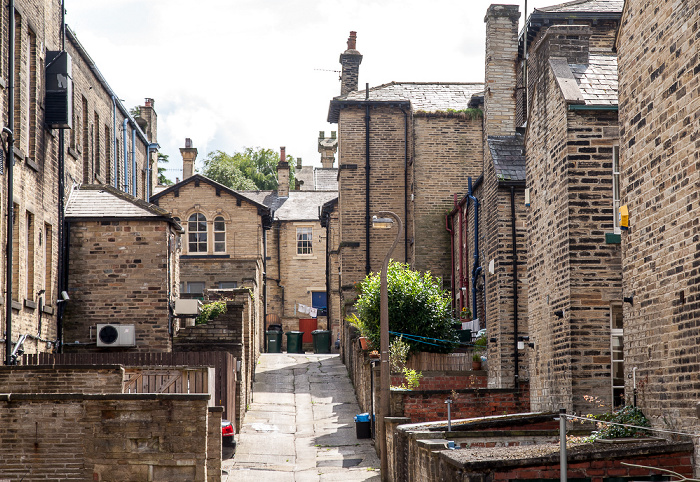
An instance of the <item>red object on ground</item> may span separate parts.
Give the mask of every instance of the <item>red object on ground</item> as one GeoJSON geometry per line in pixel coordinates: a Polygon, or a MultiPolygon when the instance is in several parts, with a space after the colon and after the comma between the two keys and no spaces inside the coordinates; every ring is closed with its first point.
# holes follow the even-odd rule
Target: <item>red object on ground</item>
{"type": "Polygon", "coordinates": [[[299,319],[299,331],[304,332],[302,339],[302,343],[312,343],[313,341],[312,331],[316,330],[318,325],[317,324],[317,319],[312,318],[310,319],[299,319]]]}

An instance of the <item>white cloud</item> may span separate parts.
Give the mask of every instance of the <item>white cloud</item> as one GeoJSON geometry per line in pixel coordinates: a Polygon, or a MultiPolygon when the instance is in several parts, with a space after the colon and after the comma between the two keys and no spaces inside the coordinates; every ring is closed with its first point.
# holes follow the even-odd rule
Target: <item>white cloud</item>
{"type": "MultiPolygon", "coordinates": [[[[179,151],[186,137],[191,137],[201,159],[211,150],[235,151],[247,146],[276,149],[283,145],[292,156],[304,158],[304,164],[320,165],[316,142],[318,132],[338,129],[326,122],[329,100],[340,92],[338,57],[345,48],[349,30],[358,31],[358,49],[364,56],[360,71],[360,88],[396,81],[483,81],[484,17],[489,1],[420,0],[186,0],[66,0],[67,21],[119,97],[129,107],[143,103],[144,97],[154,97],[158,121],[158,138],[162,151],[170,156],[169,170],[182,166],[179,151]]],[[[554,2],[530,1],[528,7],[549,5],[554,2]]],[[[180,177],[178,173],[169,171],[169,178],[180,177]]]]}

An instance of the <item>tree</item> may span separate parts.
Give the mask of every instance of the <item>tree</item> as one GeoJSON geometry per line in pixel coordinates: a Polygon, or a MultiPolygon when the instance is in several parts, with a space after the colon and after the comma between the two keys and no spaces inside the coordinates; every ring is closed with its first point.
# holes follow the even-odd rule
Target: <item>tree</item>
{"type": "Polygon", "coordinates": [[[161,166],[161,164],[167,164],[169,161],[169,156],[165,154],[159,152],[157,161],[158,163],[158,185],[171,185],[174,183],[169,179],[165,175],[166,168],[161,166]]]}
{"type": "MultiPolygon", "coordinates": [[[[392,261],[389,265],[387,279],[388,291],[389,331],[403,334],[403,340],[409,344],[411,352],[422,351],[443,353],[450,352],[458,343],[457,336],[452,326],[450,297],[447,291],[441,288],[439,278],[434,278],[429,272],[423,273],[413,270],[406,264],[392,261]]],[[[380,274],[371,272],[359,285],[360,295],[355,303],[358,317],[369,330],[369,338],[375,347],[380,346],[380,274]]]]}
{"type": "MultiPolygon", "coordinates": [[[[204,160],[203,175],[213,180],[236,190],[277,190],[277,166],[279,159],[278,154],[271,149],[246,147],[242,152],[237,152],[231,155],[219,150],[210,152],[204,160]]],[[[294,174],[295,159],[288,154],[286,161],[290,164],[290,190],[294,185],[294,174]]]]}

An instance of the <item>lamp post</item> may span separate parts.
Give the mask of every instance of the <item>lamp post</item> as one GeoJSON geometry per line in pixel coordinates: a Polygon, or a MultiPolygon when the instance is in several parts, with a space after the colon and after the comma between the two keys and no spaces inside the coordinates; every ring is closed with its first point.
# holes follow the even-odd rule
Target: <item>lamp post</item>
{"type": "Polygon", "coordinates": [[[393,244],[386,254],[380,277],[380,401],[379,426],[381,461],[381,477],[383,481],[388,480],[388,459],[385,426],[385,418],[390,414],[390,377],[389,354],[389,327],[388,304],[388,283],[387,279],[388,265],[393,251],[398,243],[402,230],[402,221],[395,213],[388,211],[382,211],[378,213],[380,217],[374,216],[372,222],[374,228],[381,229],[390,229],[395,222],[398,227],[397,234],[393,244]]]}

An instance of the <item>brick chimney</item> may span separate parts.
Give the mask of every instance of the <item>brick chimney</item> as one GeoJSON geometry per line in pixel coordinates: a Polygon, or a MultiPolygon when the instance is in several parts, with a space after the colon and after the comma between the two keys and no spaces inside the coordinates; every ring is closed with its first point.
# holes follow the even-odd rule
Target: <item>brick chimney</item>
{"type": "Polygon", "coordinates": [[[277,165],[278,187],[277,192],[280,197],[289,197],[289,164],[286,160],[285,146],[280,147],[280,160],[277,165]]]}
{"type": "Polygon", "coordinates": [[[331,137],[326,139],[324,131],[319,131],[318,148],[318,152],[321,153],[321,163],[323,168],[333,168],[335,159],[334,156],[337,151],[338,143],[336,136],[336,131],[331,131],[331,137]]]}
{"type": "Polygon", "coordinates": [[[588,64],[589,60],[589,49],[591,32],[591,28],[586,25],[554,25],[549,27],[539,44],[534,46],[539,58],[546,62],[553,57],[565,58],[568,64],[588,64]]]}
{"type": "Polygon", "coordinates": [[[192,141],[190,138],[186,138],[185,143],[185,147],[180,149],[181,154],[183,159],[183,180],[186,180],[194,174],[194,166],[198,151],[197,149],[192,147],[192,141]]]}
{"type": "Polygon", "coordinates": [[[347,43],[348,49],[340,55],[340,62],[342,66],[341,81],[341,95],[344,95],[352,91],[358,90],[359,72],[359,66],[362,60],[362,55],[356,49],[356,32],[351,30],[347,43]]]}
{"type": "Polygon", "coordinates": [[[518,5],[491,5],[488,9],[484,20],[486,24],[485,79],[484,112],[484,120],[485,136],[491,136],[514,135],[516,126],[516,91],[518,48],[518,20],[520,16],[518,5]]]}
{"type": "Polygon", "coordinates": [[[153,98],[146,98],[143,106],[139,106],[140,117],[144,119],[146,123],[145,130],[143,127],[142,129],[151,143],[157,143],[157,115],[154,107],[155,103],[153,98]]]}

